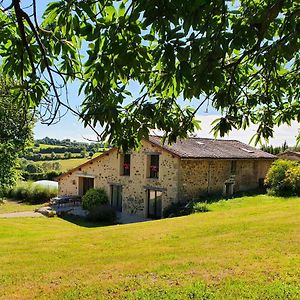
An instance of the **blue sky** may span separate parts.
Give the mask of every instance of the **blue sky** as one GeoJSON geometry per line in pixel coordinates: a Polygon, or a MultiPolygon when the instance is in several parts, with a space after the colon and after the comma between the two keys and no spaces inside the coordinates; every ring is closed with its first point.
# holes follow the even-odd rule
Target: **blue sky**
{"type": "MultiPolygon", "coordinates": [[[[95,139],[96,137],[92,130],[88,128],[84,128],[82,123],[78,119],[77,117],[68,112],[58,123],[50,126],[38,122],[36,125],[34,130],[35,138],[42,138],[46,136],[60,139],[69,138],[73,140],[84,141],[88,139],[95,139]]],[[[296,136],[298,132],[299,124],[293,121],[292,126],[282,126],[278,128],[275,128],[275,133],[276,139],[271,139],[270,143],[274,145],[281,145],[285,140],[290,145],[294,145],[296,141],[296,136]]],[[[210,124],[219,114],[210,106],[201,108],[198,113],[197,118],[202,120],[202,130],[196,133],[199,137],[214,137],[210,132],[211,128],[210,124]]],[[[226,138],[231,138],[240,140],[246,143],[248,143],[255,132],[257,126],[251,125],[250,128],[244,131],[234,131],[226,138]]],[[[78,97],[78,84],[75,83],[68,86],[70,103],[73,108],[79,108],[82,100],[83,96],[78,97]]],[[[47,4],[53,1],[46,0],[44,1],[37,1],[37,10],[40,18],[47,4]]],[[[139,89],[138,84],[131,84],[129,89],[136,98],[139,94],[139,89]]],[[[180,105],[190,105],[196,107],[198,100],[195,100],[190,103],[179,100],[180,105]]],[[[22,1],[24,8],[29,2],[29,0],[22,1]]]]}

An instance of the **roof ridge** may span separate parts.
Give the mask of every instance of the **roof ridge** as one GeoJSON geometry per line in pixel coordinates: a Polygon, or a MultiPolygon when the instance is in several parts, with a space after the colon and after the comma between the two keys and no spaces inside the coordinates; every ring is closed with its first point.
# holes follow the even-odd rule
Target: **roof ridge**
{"type": "MultiPolygon", "coordinates": [[[[177,140],[180,141],[184,140],[201,139],[207,140],[222,141],[233,141],[242,143],[242,142],[236,139],[222,139],[218,138],[220,139],[213,138],[199,137],[194,137],[193,136],[189,137],[180,139],[177,140]]],[[[162,138],[164,137],[160,135],[149,135],[149,137],[153,137],[162,138]]]]}

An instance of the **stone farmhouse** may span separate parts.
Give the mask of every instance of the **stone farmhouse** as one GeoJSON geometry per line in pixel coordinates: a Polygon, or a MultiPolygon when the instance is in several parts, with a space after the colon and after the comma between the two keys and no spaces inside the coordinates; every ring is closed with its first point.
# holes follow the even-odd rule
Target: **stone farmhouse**
{"type": "Polygon", "coordinates": [[[150,136],[148,140],[143,140],[141,148],[137,151],[122,153],[114,148],[58,177],[59,187],[59,195],[83,195],[89,188],[98,187],[104,188],[110,197],[111,205],[118,210],[130,214],[136,214],[144,217],[161,218],[163,209],[174,202],[197,199],[201,196],[211,194],[225,194],[229,195],[235,192],[255,189],[263,185],[264,178],[271,164],[276,157],[272,155],[235,140],[221,140],[198,138],[191,138],[179,141],[171,145],[162,144],[159,136],[150,136]]]}

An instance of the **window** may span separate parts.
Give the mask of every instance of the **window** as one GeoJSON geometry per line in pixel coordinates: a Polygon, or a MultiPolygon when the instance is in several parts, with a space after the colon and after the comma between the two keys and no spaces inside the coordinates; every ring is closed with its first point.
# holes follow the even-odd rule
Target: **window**
{"type": "Polygon", "coordinates": [[[236,174],[236,168],[237,162],[235,161],[231,161],[231,174],[236,174]]]}
{"type": "Polygon", "coordinates": [[[153,154],[155,155],[150,155],[150,164],[149,177],[152,178],[158,178],[159,176],[159,155],[153,154]]]}
{"type": "Polygon", "coordinates": [[[130,166],[131,158],[130,154],[122,154],[120,158],[121,164],[120,171],[121,169],[120,175],[126,176],[130,176],[130,166]]]}
{"type": "Polygon", "coordinates": [[[79,195],[85,195],[86,192],[90,189],[94,188],[94,178],[84,177],[79,177],[79,195]]]}
{"type": "Polygon", "coordinates": [[[148,217],[157,219],[161,218],[162,214],[162,193],[161,191],[153,190],[148,190],[148,217]]]}

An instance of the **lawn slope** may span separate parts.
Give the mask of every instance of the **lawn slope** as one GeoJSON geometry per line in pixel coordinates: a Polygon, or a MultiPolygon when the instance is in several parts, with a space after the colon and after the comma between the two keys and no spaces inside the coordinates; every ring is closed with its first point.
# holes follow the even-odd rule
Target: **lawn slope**
{"type": "Polygon", "coordinates": [[[283,199],[265,196],[241,198],[210,205],[211,212],[183,217],[135,224],[100,227],[81,227],[58,218],[50,219],[43,218],[31,219],[0,219],[0,299],[164,299],[300,299],[300,198],[283,199]]]}

